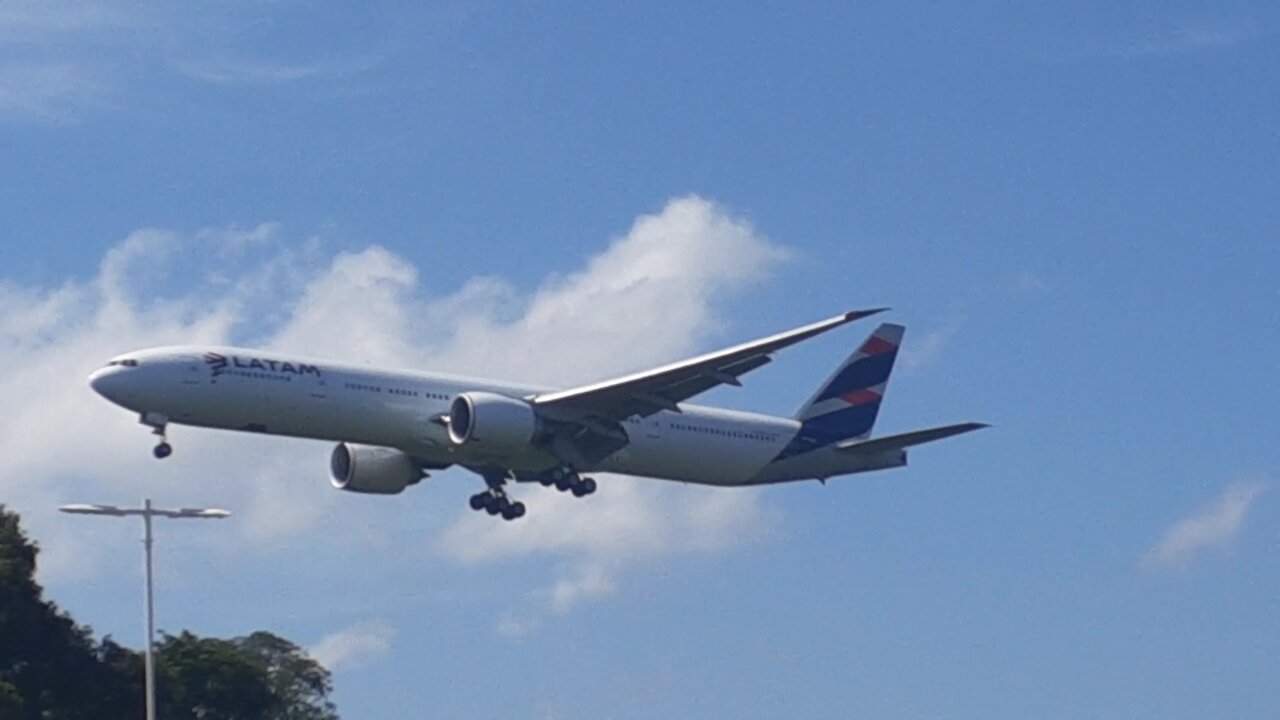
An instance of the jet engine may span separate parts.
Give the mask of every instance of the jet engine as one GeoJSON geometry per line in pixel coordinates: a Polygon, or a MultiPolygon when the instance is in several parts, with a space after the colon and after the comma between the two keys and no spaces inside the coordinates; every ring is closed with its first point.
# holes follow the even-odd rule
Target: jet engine
{"type": "Polygon", "coordinates": [[[331,456],[331,482],[334,487],[346,491],[371,494],[398,494],[408,486],[419,482],[425,474],[419,464],[404,452],[392,448],[341,443],[334,450],[331,456]]]}
{"type": "Polygon", "coordinates": [[[458,396],[452,403],[449,415],[448,430],[450,440],[456,445],[467,445],[493,453],[516,452],[528,447],[539,430],[540,422],[532,406],[523,400],[486,392],[469,392],[458,396]]]}

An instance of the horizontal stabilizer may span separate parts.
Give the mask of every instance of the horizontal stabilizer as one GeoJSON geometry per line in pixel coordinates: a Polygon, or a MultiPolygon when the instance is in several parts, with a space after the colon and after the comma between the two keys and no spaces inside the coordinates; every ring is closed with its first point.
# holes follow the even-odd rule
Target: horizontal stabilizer
{"type": "Polygon", "coordinates": [[[862,454],[875,454],[886,451],[900,449],[930,442],[988,427],[986,423],[968,422],[864,440],[850,440],[839,443],[835,446],[841,451],[862,454]]]}

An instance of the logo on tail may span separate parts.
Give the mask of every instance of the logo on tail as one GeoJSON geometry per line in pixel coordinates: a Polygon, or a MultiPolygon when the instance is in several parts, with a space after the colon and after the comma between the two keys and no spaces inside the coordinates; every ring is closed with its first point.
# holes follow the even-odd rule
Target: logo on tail
{"type": "Polygon", "coordinates": [[[836,371],[794,416],[803,425],[796,437],[779,456],[778,460],[844,440],[859,439],[869,436],[876,420],[905,330],[904,326],[893,324],[881,324],[836,371]]]}

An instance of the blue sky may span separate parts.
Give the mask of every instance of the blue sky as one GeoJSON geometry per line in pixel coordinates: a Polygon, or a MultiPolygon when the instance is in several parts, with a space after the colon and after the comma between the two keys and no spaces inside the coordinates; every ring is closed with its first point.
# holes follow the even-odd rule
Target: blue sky
{"type": "MultiPolygon", "coordinates": [[[[42,576],[53,597],[96,630],[135,644],[142,633],[136,527],[57,515],[51,508],[72,501],[224,504],[238,514],[224,523],[160,527],[160,627],[226,635],[274,628],[333,661],[343,717],[359,720],[406,714],[451,717],[1275,717],[1280,711],[1280,565],[1274,434],[1280,262],[1280,92],[1277,11],[1264,3],[1035,3],[654,7],[647,4],[371,4],[355,12],[340,4],[58,2],[10,2],[0,9],[0,158],[0,358],[11,372],[0,386],[12,409],[0,423],[0,498],[21,511],[45,550],[42,576]],[[326,485],[327,445],[177,429],[175,457],[157,466],[144,428],[88,391],[83,377],[107,357],[136,347],[192,341],[249,343],[336,357],[575,383],[634,369],[861,307],[885,305],[909,331],[879,431],[975,419],[995,428],[916,451],[908,470],[742,493],[612,478],[588,501],[529,492],[530,521],[501,526],[464,509],[476,480],[450,471],[391,501],[342,495],[326,485]]],[[[839,331],[785,352],[741,388],[708,396],[723,405],[789,414],[871,326],[839,331]]]]}

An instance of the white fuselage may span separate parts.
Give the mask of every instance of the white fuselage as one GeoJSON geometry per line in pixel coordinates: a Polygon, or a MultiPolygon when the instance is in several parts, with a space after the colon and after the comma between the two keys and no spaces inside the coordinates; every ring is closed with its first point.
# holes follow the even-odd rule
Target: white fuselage
{"type": "MultiPolygon", "coordinates": [[[[398,448],[427,465],[501,466],[517,470],[546,464],[546,453],[534,450],[512,457],[494,457],[451,441],[441,418],[449,412],[453,399],[465,392],[489,392],[525,399],[550,388],[407,370],[388,370],[233,347],[167,347],[126,354],[91,376],[94,390],[122,407],[178,424],[398,448]]],[[[890,456],[848,455],[832,448],[821,448],[779,461],[774,461],[798,433],[801,423],[792,419],[681,403],[678,412],[664,411],[622,423],[629,443],[587,471],[604,471],[713,485],[746,485],[829,477],[905,464],[905,454],[897,450],[890,456]]]]}

